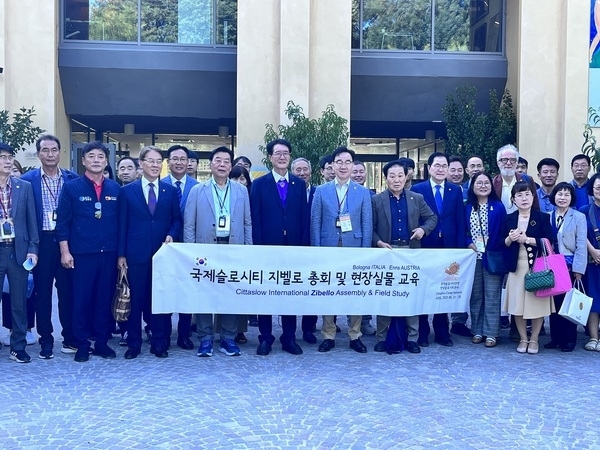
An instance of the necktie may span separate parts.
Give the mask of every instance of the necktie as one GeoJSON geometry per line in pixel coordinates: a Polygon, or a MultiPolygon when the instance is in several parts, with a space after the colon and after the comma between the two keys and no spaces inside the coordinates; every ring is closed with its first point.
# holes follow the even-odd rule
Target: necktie
{"type": "Polygon", "coordinates": [[[440,192],[441,186],[436,184],[435,188],[435,192],[434,196],[438,213],[439,214],[441,214],[443,203],[442,197],[440,192]]]}
{"type": "Polygon", "coordinates": [[[177,180],[175,184],[176,186],[178,200],[181,205],[182,198],[181,181],[177,180]]]}
{"type": "Polygon", "coordinates": [[[157,200],[156,195],[154,189],[154,185],[153,183],[149,183],[148,203],[148,207],[150,211],[151,214],[153,215],[155,211],[157,200]]]}
{"type": "Polygon", "coordinates": [[[286,179],[282,177],[277,184],[279,194],[283,205],[285,206],[286,204],[286,200],[288,187],[288,183],[286,179]]]}
{"type": "Polygon", "coordinates": [[[564,218],[563,216],[558,216],[556,219],[556,223],[557,229],[561,229],[560,228],[563,222],[564,218]]]}

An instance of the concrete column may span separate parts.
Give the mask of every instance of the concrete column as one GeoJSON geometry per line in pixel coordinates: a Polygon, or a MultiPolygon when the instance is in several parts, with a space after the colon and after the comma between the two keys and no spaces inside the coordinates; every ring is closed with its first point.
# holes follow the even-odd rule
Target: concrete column
{"type": "Polygon", "coordinates": [[[333,104],[339,114],[349,119],[350,99],[351,0],[247,0],[238,3],[237,106],[237,155],[248,155],[256,167],[261,166],[262,155],[257,146],[264,143],[265,123],[276,125],[288,123],[283,111],[290,100],[303,107],[305,114],[311,117],[318,117],[328,104],[333,104]]]}

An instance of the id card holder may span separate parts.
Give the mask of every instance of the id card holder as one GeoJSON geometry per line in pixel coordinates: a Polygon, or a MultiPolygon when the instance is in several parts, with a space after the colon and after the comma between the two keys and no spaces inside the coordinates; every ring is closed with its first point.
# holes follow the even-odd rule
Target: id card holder
{"type": "Polygon", "coordinates": [[[224,234],[229,235],[230,229],[230,221],[228,216],[223,215],[219,216],[217,231],[221,234],[226,235],[224,234]]]}
{"type": "Polygon", "coordinates": [[[339,215],[340,226],[342,232],[348,232],[352,231],[352,226],[349,214],[339,215]]]}
{"type": "Polygon", "coordinates": [[[50,227],[50,229],[52,232],[55,228],[56,224],[57,214],[56,210],[54,210],[50,212],[46,213],[50,227]]]}
{"type": "Polygon", "coordinates": [[[3,219],[1,223],[0,230],[0,238],[3,239],[14,239],[15,236],[14,231],[14,227],[11,221],[3,219]]]}
{"type": "Polygon", "coordinates": [[[477,252],[481,253],[485,253],[485,245],[482,237],[480,236],[475,239],[475,244],[477,252]]]}

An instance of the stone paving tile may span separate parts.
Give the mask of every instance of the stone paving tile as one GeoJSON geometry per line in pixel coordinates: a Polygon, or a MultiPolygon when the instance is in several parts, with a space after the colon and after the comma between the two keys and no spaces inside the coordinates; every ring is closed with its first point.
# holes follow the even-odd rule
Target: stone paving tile
{"type": "Polygon", "coordinates": [[[418,355],[404,353],[392,356],[373,352],[374,337],[362,338],[370,352],[363,355],[351,351],[345,331],[338,335],[335,349],[325,354],[317,353],[317,346],[298,341],[305,353],[296,357],[283,352],[277,342],[270,356],[256,356],[257,328],[249,328],[249,343],[241,346],[243,355],[233,358],[217,353],[211,358],[197,358],[195,352],[177,349],[174,335],[169,357],[161,360],[150,354],[146,343],[139,358],[126,362],[115,338],[110,343],[119,356],[113,361],[91,356],[89,363],[74,363],[72,355],[60,354],[58,344],[54,360],[44,361],[37,358],[38,345],[27,347],[33,361],[29,365],[9,361],[7,348],[0,350],[0,449],[193,449],[432,449],[535,449],[598,448],[597,396],[600,391],[600,354],[582,350],[586,338],[581,331],[577,348],[571,355],[542,348],[539,355],[520,355],[504,335],[497,348],[489,349],[453,335],[455,347],[447,348],[432,344],[418,355]]]}

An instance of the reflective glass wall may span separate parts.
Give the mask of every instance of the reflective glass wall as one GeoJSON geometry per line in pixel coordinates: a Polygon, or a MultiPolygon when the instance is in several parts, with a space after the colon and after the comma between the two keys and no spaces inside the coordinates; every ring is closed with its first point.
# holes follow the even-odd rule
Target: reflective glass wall
{"type": "Polygon", "coordinates": [[[363,50],[446,51],[475,52],[502,52],[503,0],[353,0],[352,48],[363,50]]]}
{"type": "Polygon", "coordinates": [[[237,45],[237,0],[64,0],[63,5],[64,18],[63,39],[70,40],[158,43],[209,45],[237,45]]]}

